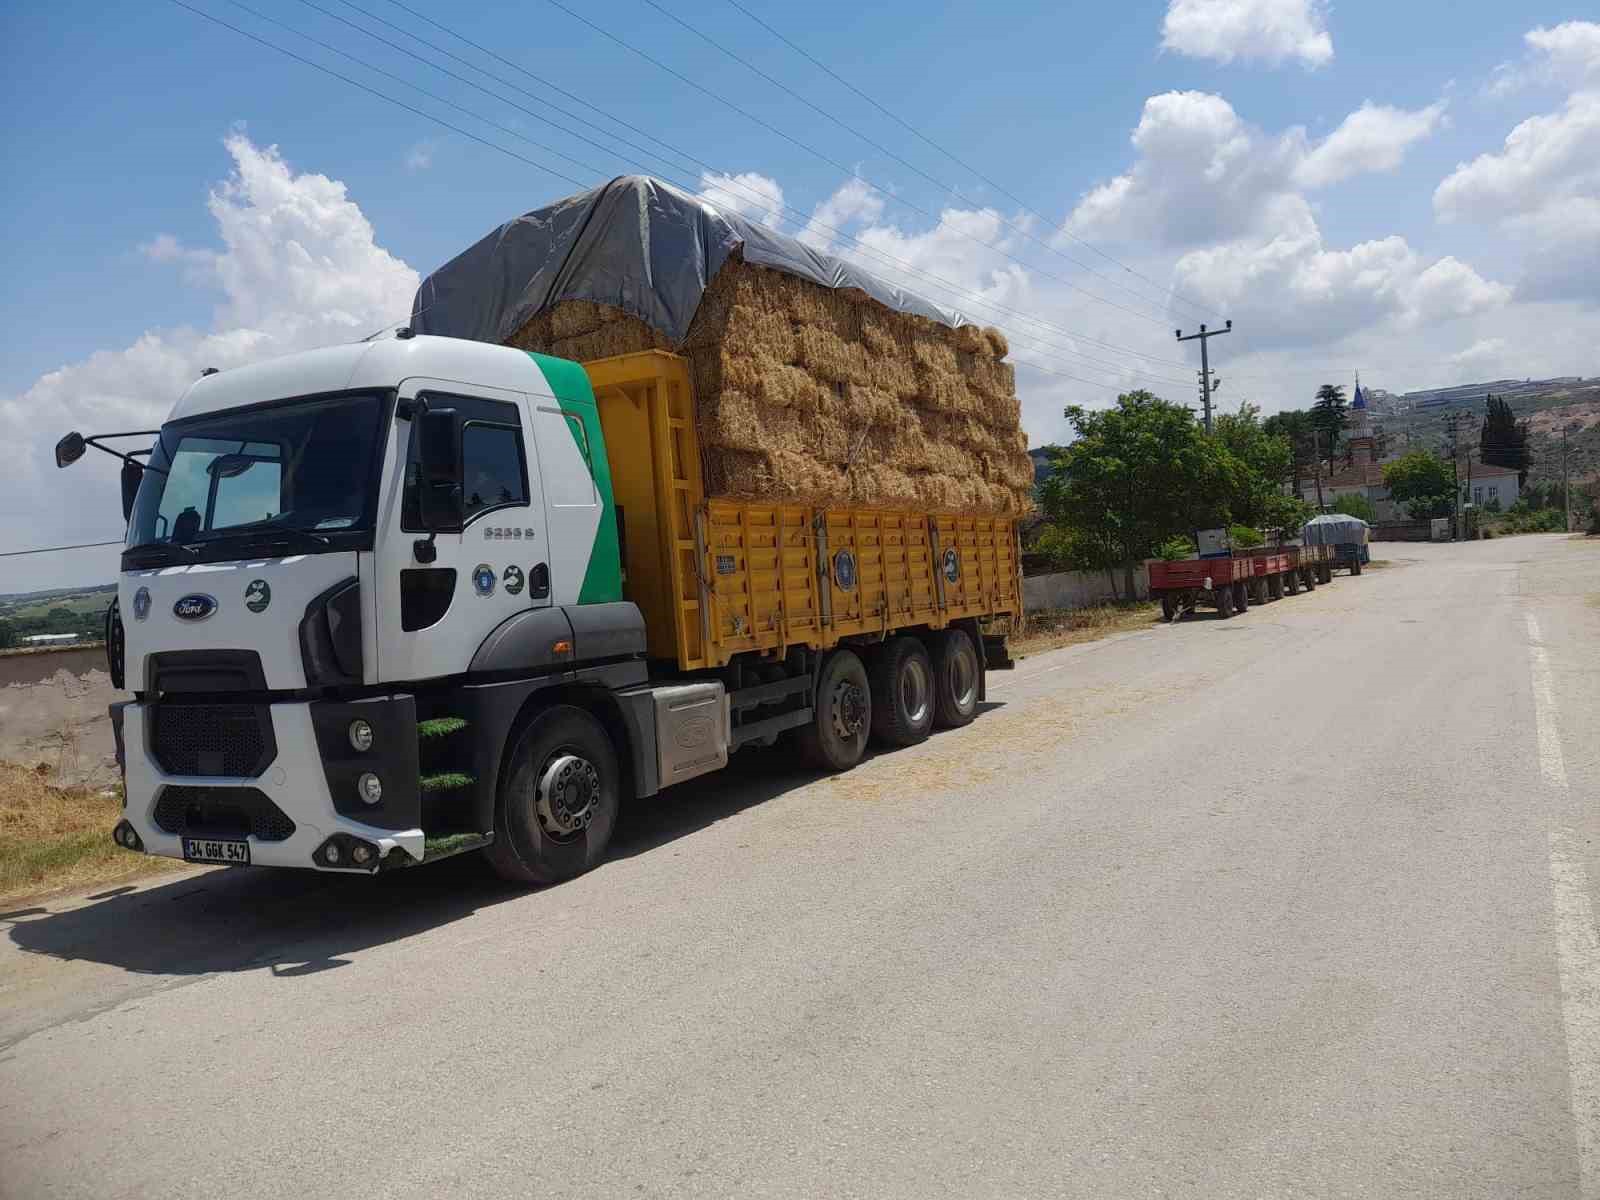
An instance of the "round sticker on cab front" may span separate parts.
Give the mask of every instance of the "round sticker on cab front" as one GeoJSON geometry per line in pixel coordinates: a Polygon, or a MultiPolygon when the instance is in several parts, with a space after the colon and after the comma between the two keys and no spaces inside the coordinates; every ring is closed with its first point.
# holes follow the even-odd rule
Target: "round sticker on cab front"
{"type": "Polygon", "coordinates": [[[521,568],[514,564],[506,567],[502,577],[503,586],[508,594],[517,595],[522,592],[525,582],[525,577],[521,568]]]}
{"type": "Polygon", "coordinates": [[[478,595],[486,597],[492,594],[495,590],[497,578],[495,571],[489,564],[484,563],[476,566],[472,575],[474,587],[478,595]]]}
{"type": "Polygon", "coordinates": [[[253,613],[259,613],[263,611],[269,606],[271,598],[271,592],[269,584],[263,579],[251,580],[244,591],[244,602],[247,609],[253,613]]]}

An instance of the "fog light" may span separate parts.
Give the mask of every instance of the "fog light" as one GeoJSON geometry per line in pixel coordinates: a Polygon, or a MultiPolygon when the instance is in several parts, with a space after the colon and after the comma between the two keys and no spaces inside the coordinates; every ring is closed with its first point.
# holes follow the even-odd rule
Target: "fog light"
{"type": "Polygon", "coordinates": [[[366,804],[373,805],[379,803],[382,797],[382,787],[381,780],[373,772],[362,773],[358,780],[358,792],[366,804]]]}
{"type": "Polygon", "coordinates": [[[339,848],[335,843],[330,843],[324,847],[324,860],[331,865],[339,864],[341,857],[339,848]]]}
{"type": "Polygon", "coordinates": [[[369,862],[372,856],[372,851],[366,844],[357,844],[352,851],[352,859],[356,864],[363,865],[369,862]]]}
{"type": "Polygon", "coordinates": [[[370,750],[374,741],[374,732],[369,722],[363,719],[357,718],[351,722],[348,728],[348,738],[351,745],[356,751],[364,753],[370,750]]]}

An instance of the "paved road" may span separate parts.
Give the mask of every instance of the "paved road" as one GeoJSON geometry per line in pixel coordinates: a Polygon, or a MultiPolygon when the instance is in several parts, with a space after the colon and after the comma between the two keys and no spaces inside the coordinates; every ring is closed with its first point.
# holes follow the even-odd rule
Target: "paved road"
{"type": "Polygon", "coordinates": [[[1034,658],[997,683],[976,725],[828,780],[797,773],[772,753],[693,793],[630,812],[613,860],[575,883],[527,895],[484,882],[467,863],[377,882],[221,871],[7,915],[0,944],[0,1193],[21,1196],[585,1196],[1570,1197],[1600,1193],[1600,564],[1597,543],[1527,537],[1468,546],[1381,546],[1395,565],[1220,622],[1208,616],[1034,658]]]}

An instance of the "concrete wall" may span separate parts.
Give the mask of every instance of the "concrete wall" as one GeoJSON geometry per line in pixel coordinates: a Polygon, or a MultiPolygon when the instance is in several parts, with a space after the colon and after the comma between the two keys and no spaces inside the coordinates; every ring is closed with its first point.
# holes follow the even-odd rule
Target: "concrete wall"
{"type": "Polygon", "coordinates": [[[0,759],[31,767],[46,764],[52,782],[106,786],[117,781],[113,741],[107,709],[110,702],[127,697],[111,687],[102,647],[0,654],[0,759]]]}
{"type": "MultiPolygon", "coordinates": [[[[1117,600],[1105,572],[1059,572],[1050,574],[1025,577],[1023,581],[1024,609],[1028,611],[1085,607],[1117,600]]],[[[1142,564],[1135,569],[1134,578],[1136,598],[1143,599],[1149,596],[1148,569],[1142,564]]],[[[1122,587],[1123,573],[1119,568],[1116,573],[1118,589],[1122,587]]]]}
{"type": "Polygon", "coordinates": [[[1372,527],[1371,541],[1431,541],[1431,523],[1428,519],[1419,521],[1381,521],[1372,527]]]}

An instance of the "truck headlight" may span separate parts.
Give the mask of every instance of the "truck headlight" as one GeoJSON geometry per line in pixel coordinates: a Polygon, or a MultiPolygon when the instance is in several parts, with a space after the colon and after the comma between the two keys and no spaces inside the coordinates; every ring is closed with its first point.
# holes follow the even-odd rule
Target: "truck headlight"
{"type": "Polygon", "coordinates": [[[364,753],[370,750],[374,742],[374,731],[369,722],[364,719],[358,718],[350,722],[348,729],[348,738],[351,745],[356,751],[364,753]]]}
{"type": "Polygon", "coordinates": [[[380,802],[382,798],[382,786],[381,781],[377,775],[371,772],[361,774],[357,782],[358,791],[364,801],[371,806],[380,802]]]}

